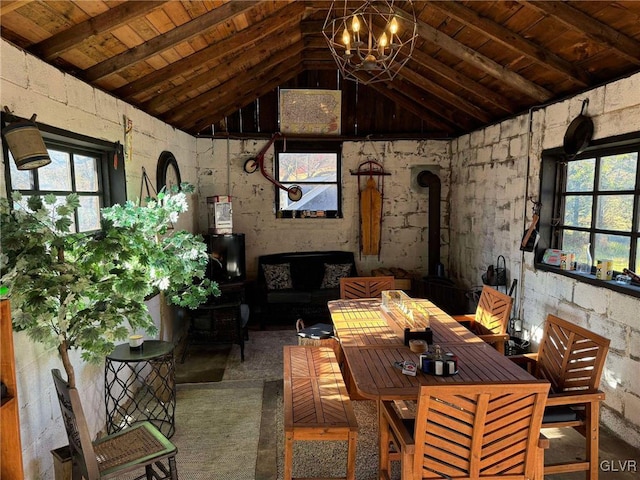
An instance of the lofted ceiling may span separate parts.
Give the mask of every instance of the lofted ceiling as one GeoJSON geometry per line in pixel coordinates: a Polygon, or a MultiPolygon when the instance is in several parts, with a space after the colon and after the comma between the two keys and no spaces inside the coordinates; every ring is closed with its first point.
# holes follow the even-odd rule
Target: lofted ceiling
{"type": "MultiPolygon", "coordinates": [[[[640,1],[413,1],[418,23],[416,47],[411,59],[392,82],[364,85],[340,78],[321,31],[332,1],[152,1],[65,1],[2,0],[0,4],[0,36],[64,71],[143,110],[177,128],[195,135],[240,133],[265,134],[278,131],[277,88],[321,88],[342,90],[342,134],[346,136],[407,135],[429,138],[458,136],[546,103],[578,94],[591,88],[640,71],[640,1]]],[[[410,12],[408,1],[395,1],[396,6],[410,12]]]]}

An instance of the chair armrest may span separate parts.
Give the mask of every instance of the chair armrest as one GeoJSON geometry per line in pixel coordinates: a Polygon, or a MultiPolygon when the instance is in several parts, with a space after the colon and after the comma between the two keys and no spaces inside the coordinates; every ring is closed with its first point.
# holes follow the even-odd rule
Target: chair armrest
{"type": "Polygon", "coordinates": [[[586,403],[605,401],[605,393],[599,390],[594,392],[588,392],[580,393],[576,392],[564,393],[553,393],[549,394],[546,405],[549,406],[559,406],[578,405],[586,403]]]}
{"type": "Polygon", "coordinates": [[[485,334],[481,335],[477,336],[484,341],[484,342],[492,344],[501,341],[508,341],[510,337],[508,334],[485,334]]]}
{"type": "Polygon", "coordinates": [[[384,401],[380,403],[382,411],[382,415],[384,415],[388,422],[390,427],[394,434],[394,437],[400,442],[407,453],[414,453],[415,444],[413,436],[413,432],[409,432],[404,423],[395,410],[392,402],[388,401],[384,401]]]}

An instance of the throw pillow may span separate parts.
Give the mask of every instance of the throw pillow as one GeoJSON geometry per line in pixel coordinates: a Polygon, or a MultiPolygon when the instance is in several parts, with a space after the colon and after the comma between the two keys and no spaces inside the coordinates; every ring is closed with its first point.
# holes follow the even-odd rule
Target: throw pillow
{"type": "Polygon", "coordinates": [[[290,263],[284,263],[282,264],[264,264],[263,267],[267,288],[271,290],[289,289],[293,288],[290,270],[290,263]]]}
{"type": "Polygon", "coordinates": [[[320,288],[338,288],[340,285],[340,279],[345,278],[350,276],[352,268],[352,264],[326,264],[325,262],[324,266],[325,270],[323,279],[320,288]]]}

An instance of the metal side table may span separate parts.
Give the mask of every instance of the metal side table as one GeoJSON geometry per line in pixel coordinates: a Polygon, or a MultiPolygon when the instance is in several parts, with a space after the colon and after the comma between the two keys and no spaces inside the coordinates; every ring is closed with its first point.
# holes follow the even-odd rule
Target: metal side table
{"type": "Polygon", "coordinates": [[[147,420],[152,423],[169,439],[175,432],[175,409],[176,399],[175,376],[174,343],[156,340],[146,340],[140,349],[131,348],[128,343],[118,345],[111,354],[106,357],[105,366],[105,394],[107,429],[108,435],[117,432],[137,422],[147,420]]]}

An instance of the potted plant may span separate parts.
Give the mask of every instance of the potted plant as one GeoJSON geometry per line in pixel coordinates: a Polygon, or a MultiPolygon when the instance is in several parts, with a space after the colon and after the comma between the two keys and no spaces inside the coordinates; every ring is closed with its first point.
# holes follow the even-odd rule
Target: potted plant
{"type": "Polygon", "coordinates": [[[208,257],[205,244],[200,236],[171,228],[181,213],[187,210],[186,194],[193,192],[193,187],[182,183],[181,190],[161,191],[154,200],[149,198],[144,206],[131,202],[102,209],[102,230],[96,233],[69,233],[75,211],[81,206],[78,195],[72,194],[63,199],[50,195],[25,199],[21,194],[13,194],[13,208],[7,199],[0,199],[0,227],[2,234],[0,257],[0,298],[11,299],[14,328],[26,331],[33,340],[57,347],[70,384],[75,387],[75,374],[68,353],[71,348],[79,348],[84,361],[100,361],[113,350],[116,341],[126,339],[131,332],[144,330],[152,336],[156,330],[145,304],[145,298],[156,292],[162,293],[169,304],[193,308],[205,302],[209,296],[221,294],[217,284],[205,278],[208,257]]]}

